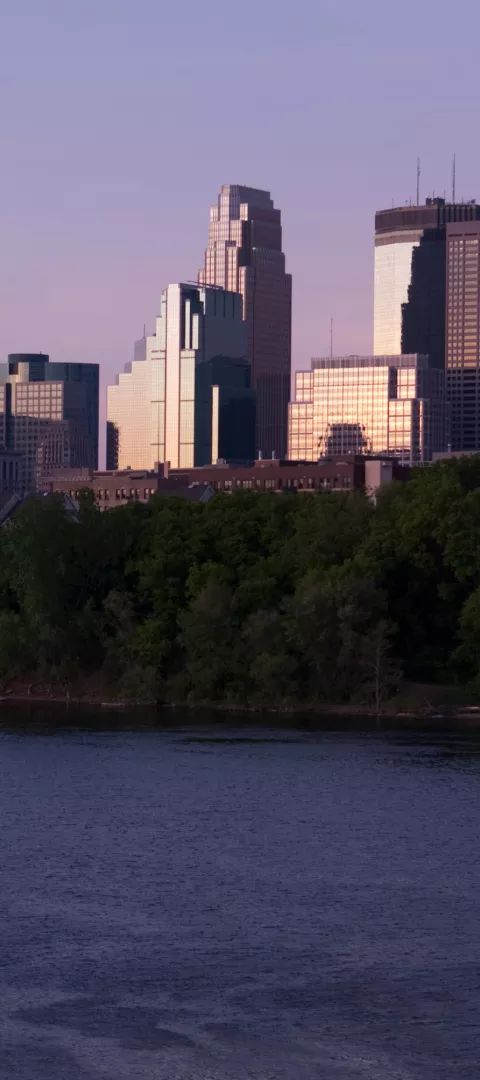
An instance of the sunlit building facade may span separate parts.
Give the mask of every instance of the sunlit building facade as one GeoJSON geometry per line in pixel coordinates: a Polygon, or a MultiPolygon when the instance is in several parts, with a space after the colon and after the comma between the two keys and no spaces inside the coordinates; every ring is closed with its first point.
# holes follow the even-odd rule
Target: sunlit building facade
{"type": "Polygon", "coordinates": [[[461,203],[447,203],[443,198],[430,198],[424,205],[399,207],[377,212],[375,218],[374,325],[374,355],[392,355],[416,353],[429,355],[431,367],[445,367],[445,298],[446,230],[450,222],[468,222],[480,219],[480,208],[475,202],[461,203]]]}
{"type": "Polygon", "coordinates": [[[242,294],[243,313],[247,326],[247,349],[252,371],[252,385],[256,394],[256,449],[266,456],[284,456],[287,443],[287,415],[290,392],[291,357],[291,308],[292,280],[285,268],[285,256],[282,251],[282,231],[280,210],[275,208],[269,192],[239,185],[223,185],[216,204],[211,208],[208,243],[198,281],[242,294]]]}
{"type": "Polygon", "coordinates": [[[250,368],[247,357],[246,325],[243,319],[242,302],[240,295],[220,289],[183,284],[171,284],[162,294],[160,315],[156,321],[156,332],[146,341],[146,360],[133,360],[130,369],[119,374],[116,385],[109,387],[107,397],[107,467],[115,469],[150,469],[160,462],[169,462],[172,468],[208,464],[220,457],[232,460],[249,459],[254,456],[254,433],[255,413],[254,396],[250,386],[250,368]]]}
{"type": "Polygon", "coordinates": [[[480,221],[448,225],[447,232],[447,276],[446,347],[447,377],[447,390],[450,414],[450,446],[453,451],[480,451],[480,221]]]}
{"type": "Polygon", "coordinates": [[[418,229],[376,237],[375,246],[374,316],[374,355],[397,355],[401,353],[402,331],[402,307],[407,302],[412,270],[412,259],[414,248],[419,245],[421,233],[418,229]]]}
{"type": "Polygon", "coordinates": [[[310,370],[297,372],[295,382],[295,401],[289,406],[289,459],[311,461],[344,454],[371,454],[392,456],[407,464],[429,461],[433,454],[446,446],[445,419],[445,377],[443,371],[429,368],[428,357],[415,355],[323,358],[312,360],[310,370]]]}

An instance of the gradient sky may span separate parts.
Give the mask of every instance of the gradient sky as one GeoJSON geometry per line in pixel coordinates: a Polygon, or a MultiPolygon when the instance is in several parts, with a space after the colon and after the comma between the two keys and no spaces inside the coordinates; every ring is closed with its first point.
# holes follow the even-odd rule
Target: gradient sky
{"type": "Polygon", "coordinates": [[[283,214],[285,250],[294,285],[294,366],[307,364],[311,355],[328,352],[330,315],[335,319],[335,352],[370,351],[372,335],[372,237],[374,208],[402,204],[415,194],[416,156],[422,159],[422,195],[450,190],[452,152],[457,154],[457,197],[480,197],[478,40],[480,10],[475,0],[460,0],[449,8],[431,0],[404,0],[398,5],[379,0],[298,0],[287,5],[274,0],[204,0],[7,0],[0,2],[0,360],[10,351],[44,350],[55,360],[100,362],[104,386],[131,356],[133,340],[155,323],[161,289],[171,281],[195,278],[207,240],[208,209],[222,182],[237,182],[269,189],[283,214]]]}

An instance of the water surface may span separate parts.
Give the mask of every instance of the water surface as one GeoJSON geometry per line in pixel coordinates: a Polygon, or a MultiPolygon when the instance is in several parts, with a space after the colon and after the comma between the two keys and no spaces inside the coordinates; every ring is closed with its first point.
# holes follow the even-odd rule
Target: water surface
{"type": "Polygon", "coordinates": [[[480,1056],[480,743],[473,735],[316,732],[223,725],[139,729],[138,718],[97,716],[82,729],[74,720],[24,721],[20,712],[0,716],[0,1078],[9,1080],[379,1080],[478,1080],[480,1056]]]}

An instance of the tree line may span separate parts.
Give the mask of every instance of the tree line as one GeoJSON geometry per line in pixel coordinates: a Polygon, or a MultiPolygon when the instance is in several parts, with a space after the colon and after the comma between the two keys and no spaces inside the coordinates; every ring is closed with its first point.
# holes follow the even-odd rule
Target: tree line
{"type": "Polygon", "coordinates": [[[469,683],[475,696],[480,660],[480,457],[447,461],[415,472],[407,483],[394,483],[380,494],[375,506],[362,494],[258,494],[251,492],[217,496],[205,505],[157,495],[147,505],[135,504],[101,513],[85,493],[76,518],[66,512],[61,496],[28,501],[0,531],[0,677],[4,687],[14,678],[41,679],[70,686],[87,677],[98,677],[114,696],[160,701],[222,703],[244,706],[274,706],[325,703],[363,703],[379,709],[401,681],[469,683]]]}

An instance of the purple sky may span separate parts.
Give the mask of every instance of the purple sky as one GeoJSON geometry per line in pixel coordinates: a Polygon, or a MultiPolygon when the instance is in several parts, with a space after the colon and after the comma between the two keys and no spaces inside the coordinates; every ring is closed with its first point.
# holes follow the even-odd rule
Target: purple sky
{"type": "Polygon", "coordinates": [[[371,347],[373,210],[415,197],[416,154],[422,155],[422,195],[450,187],[452,152],[457,153],[457,197],[480,197],[478,38],[480,10],[475,0],[459,0],[449,11],[432,0],[405,0],[395,5],[379,0],[300,0],[284,6],[276,1],[163,0],[0,0],[0,359],[10,351],[44,350],[56,360],[100,362],[104,386],[131,356],[133,339],[155,323],[161,289],[170,281],[195,278],[206,243],[209,207],[223,181],[268,188],[283,213],[285,250],[294,285],[294,363],[298,368],[329,348],[329,320],[335,318],[335,351],[368,351],[371,347]]]}

